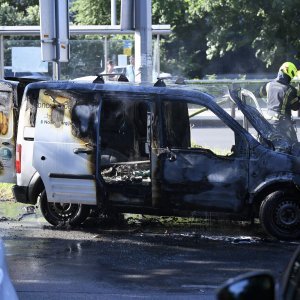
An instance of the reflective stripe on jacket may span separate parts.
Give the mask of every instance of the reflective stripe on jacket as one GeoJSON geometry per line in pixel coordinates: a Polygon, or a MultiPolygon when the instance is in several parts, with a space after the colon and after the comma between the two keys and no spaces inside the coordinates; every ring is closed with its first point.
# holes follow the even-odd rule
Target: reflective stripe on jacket
{"type": "Polygon", "coordinates": [[[272,81],[266,85],[267,99],[268,100],[267,105],[268,110],[267,114],[278,119],[284,118],[291,119],[291,110],[298,110],[300,107],[300,103],[296,88],[289,84],[289,80],[285,77],[281,76],[272,81]]]}

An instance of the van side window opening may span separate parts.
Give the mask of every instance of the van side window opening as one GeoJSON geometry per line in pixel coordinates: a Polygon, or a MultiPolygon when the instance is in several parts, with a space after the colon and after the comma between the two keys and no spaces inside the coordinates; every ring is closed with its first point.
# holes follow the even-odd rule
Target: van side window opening
{"type": "Polygon", "coordinates": [[[233,155],[233,150],[235,147],[235,132],[230,128],[217,116],[213,112],[201,105],[177,101],[163,101],[163,111],[165,127],[165,135],[166,146],[172,148],[199,149],[210,151],[219,156],[224,156],[233,155]]]}
{"type": "Polygon", "coordinates": [[[173,101],[164,101],[163,104],[163,116],[165,124],[166,145],[171,148],[191,148],[191,126],[190,121],[188,115],[188,107],[186,102],[173,101]]]}
{"type": "Polygon", "coordinates": [[[150,106],[148,102],[144,100],[138,100],[134,99],[129,95],[124,95],[116,97],[115,95],[104,95],[101,108],[100,123],[101,157],[101,173],[104,179],[107,183],[128,181],[134,183],[150,182],[150,123],[150,106]]]}

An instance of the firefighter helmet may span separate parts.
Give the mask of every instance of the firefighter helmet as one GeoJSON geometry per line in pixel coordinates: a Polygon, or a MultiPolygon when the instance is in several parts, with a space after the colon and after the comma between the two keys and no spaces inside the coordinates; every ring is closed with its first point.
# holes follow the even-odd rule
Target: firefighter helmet
{"type": "Polygon", "coordinates": [[[280,71],[281,71],[285,74],[287,74],[292,80],[297,74],[297,69],[295,65],[293,63],[289,62],[284,62],[286,63],[283,63],[279,70],[280,71]]]}

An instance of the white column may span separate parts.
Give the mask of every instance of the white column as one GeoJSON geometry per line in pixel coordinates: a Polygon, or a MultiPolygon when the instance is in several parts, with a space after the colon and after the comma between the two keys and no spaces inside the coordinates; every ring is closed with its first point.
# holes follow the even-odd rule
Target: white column
{"type": "Polygon", "coordinates": [[[152,26],[152,0],[136,0],[135,5],[135,66],[136,82],[141,82],[143,83],[148,82],[152,82],[152,26]]]}
{"type": "Polygon", "coordinates": [[[3,79],[4,77],[4,42],[3,35],[0,35],[0,79],[3,79]]]}

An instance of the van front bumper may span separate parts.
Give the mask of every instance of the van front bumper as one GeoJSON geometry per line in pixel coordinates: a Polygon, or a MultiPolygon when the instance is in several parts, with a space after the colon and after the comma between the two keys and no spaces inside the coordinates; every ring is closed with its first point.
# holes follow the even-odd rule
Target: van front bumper
{"type": "Polygon", "coordinates": [[[30,203],[28,197],[28,187],[26,186],[22,186],[14,185],[12,188],[13,194],[17,202],[25,203],[28,204],[30,203]]]}

